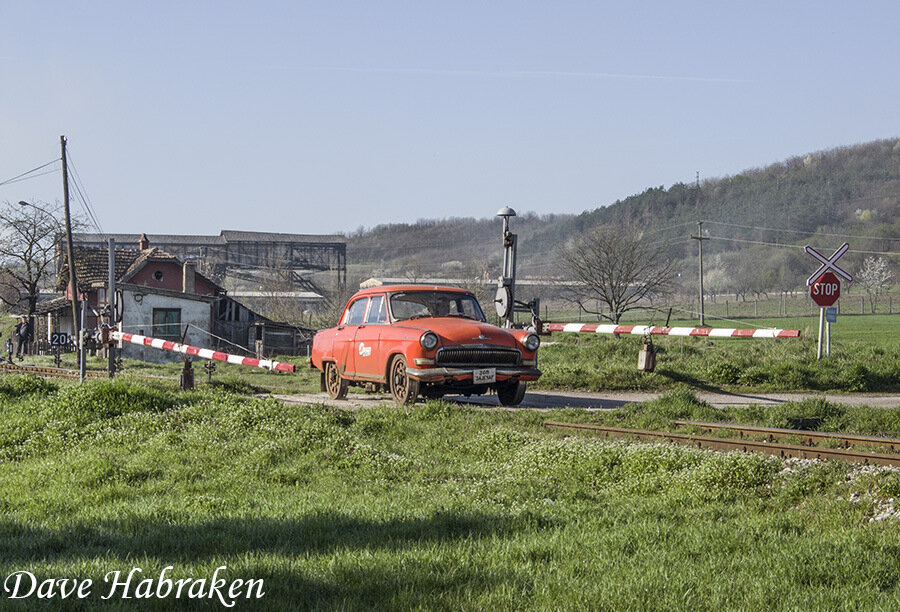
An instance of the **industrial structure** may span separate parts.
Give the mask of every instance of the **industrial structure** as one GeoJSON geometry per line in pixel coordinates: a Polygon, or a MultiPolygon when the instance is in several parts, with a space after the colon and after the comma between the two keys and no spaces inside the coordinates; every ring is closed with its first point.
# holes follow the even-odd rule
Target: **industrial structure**
{"type": "MultiPolygon", "coordinates": [[[[219,284],[224,284],[227,278],[246,281],[257,285],[262,281],[278,280],[293,289],[322,295],[325,289],[343,291],[347,277],[346,256],[346,243],[343,237],[332,235],[311,235],[224,230],[217,236],[155,234],[145,235],[151,244],[183,261],[193,262],[200,273],[219,284]],[[329,287],[324,287],[313,276],[325,273],[329,287]]],[[[74,233],[73,243],[80,247],[105,248],[110,237],[118,244],[137,244],[141,237],[137,234],[106,234],[74,233]]],[[[59,253],[65,252],[61,243],[59,253]]]]}

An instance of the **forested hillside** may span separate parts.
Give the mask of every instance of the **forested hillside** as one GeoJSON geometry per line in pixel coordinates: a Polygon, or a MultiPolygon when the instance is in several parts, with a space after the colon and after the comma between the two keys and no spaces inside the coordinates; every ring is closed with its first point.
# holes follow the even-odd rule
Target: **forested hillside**
{"type": "MultiPolygon", "coordinates": [[[[685,283],[696,279],[696,241],[689,238],[698,231],[697,220],[704,220],[704,257],[711,291],[747,293],[795,288],[809,273],[813,262],[798,248],[809,243],[826,250],[848,240],[853,251],[843,260],[851,270],[858,268],[869,253],[900,252],[900,139],[890,139],[803,155],[728,177],[707,179],[697,183],[653,187],[600,208],[577,215],[541,215],[521,209],[511,225],[519,237],[519,268],[522,275],[554,275],[555,251],[571,237],[600,224],[634,225],[643,229],[648,240],[664,241],[672,257],[681,261],[685,283]]],[[[498,218],[464,219],[449,218],[380,226],[348,236],[348,259],[359,276],[383,275],[417,277],[427,274],[480,276],[485,270],[493,278],[499,274],[501,222],[498,218]]],[[[888,261],[895,267],[898,258],[889,256],[888,261]]]]}

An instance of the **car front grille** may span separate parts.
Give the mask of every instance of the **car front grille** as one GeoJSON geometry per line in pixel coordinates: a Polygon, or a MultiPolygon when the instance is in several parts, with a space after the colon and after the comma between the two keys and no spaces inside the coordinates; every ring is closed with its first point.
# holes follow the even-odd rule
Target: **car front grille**
{"type": "Polygon", "coordinates": [[[501,366],[518,365],[521,358],[520,351],[509,349],[481,348],[441,348],[436,355],[436,365],[445,366],[501,366]]]}

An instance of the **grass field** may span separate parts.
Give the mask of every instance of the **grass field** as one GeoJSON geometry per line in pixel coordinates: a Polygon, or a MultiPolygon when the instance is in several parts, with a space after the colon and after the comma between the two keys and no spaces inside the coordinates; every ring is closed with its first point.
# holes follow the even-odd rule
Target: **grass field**
{"type": "MultiPolygon", "coordinates": [[[[634,336],[613,337],[608,335],[558,333],[546,338],[540,354],[540,366],[544,374],[536,387],[596,390],[665,390],[684,386],[703,389],[805,391],[900,392],[900,344],[896,340],[900,335],[900,315],[841,316],[832,327],[832,355],[821,360],[816,360],[817,319],[756,319],[753,326],[801,329],[801,339],[721,339],[654,336],[653,342],[658,351],[656,371],[652,373],[638,372],[636,365],[642,338],[634,336]]],[[[670,322],[674,326],[689,322],[670,322]]]]}
{"type": "MultiPolygon", "coordinates": [[[[83,385],[58,385],[27,377],[0,378],[5,417],[0,423],[0,573],[28,570],[39,578],[91,578],[97,585],[88,599],[49,601],[0,599],[2,609],[191,609],[221,608],[209,600],[100,600],[104,574],[139,567],[151,578],[171,564],[171,578],[211,577],[216,567],[227,566],[226,579],[263,579],[264,598],[238,601],[234,609],[473,609],[498,610],[897,609],[900,604],[900,538],[892,500],[900,496],[898,471],[700,451],[678,447],[610,443],[547,433],[534,412],[483,411],[434,402],[403,410],[390,406],[354,412],[295,405],[216,392],[177,394],[149,383],[93,381],[83,385]]],[[[658,417],[705,408],[682,392],[642,407],[658,417]]],[[[568,410],[549,417],[581,420],[586,415],[568,410]]]]}

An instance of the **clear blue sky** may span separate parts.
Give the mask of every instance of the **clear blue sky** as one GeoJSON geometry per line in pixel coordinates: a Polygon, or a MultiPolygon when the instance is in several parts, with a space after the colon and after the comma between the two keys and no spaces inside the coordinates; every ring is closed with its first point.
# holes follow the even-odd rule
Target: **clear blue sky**
{"type": "MultiPolygon", "coordinates": [[[[520,211],[575,213],[605,205],[649,187],[728,175],[813,151],[900,135],[900,4],[893,2],[432,2],[13,2],[0,3],[0,182],[59,157],[59,135],[66,134],[76,170],[105,232],[214,233],[221,229],[322,233],[449,216],[488,217],[507,203],[520,211]]],[[[37,179],[0,186],[0,201],[62,199],[59,172],[37,179]]]]}

